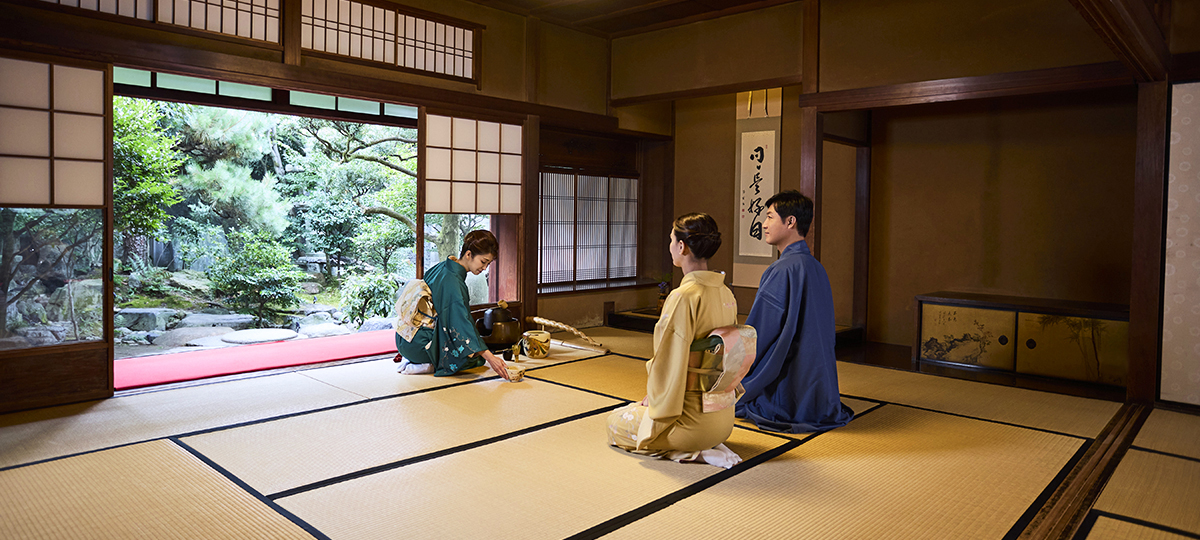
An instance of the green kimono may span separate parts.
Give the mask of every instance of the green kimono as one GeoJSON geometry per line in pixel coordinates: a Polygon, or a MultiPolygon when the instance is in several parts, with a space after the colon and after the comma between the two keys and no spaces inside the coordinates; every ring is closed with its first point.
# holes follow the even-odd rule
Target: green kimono
{"type": "Polygon", "coordinates": [[[435,364],[434,376],[446,376],[486,364],[482,356],[471,356],[488,348],[474,326],[469,307],[469,293],[465,283],[466,269],[453,258],[448,258],[425,272],[423,279],[431,290],[433,306],[437,313],[435,327],[421,327],[409,342],[397,334],[396,339],[398,351],[412,364],[435,364]]]}

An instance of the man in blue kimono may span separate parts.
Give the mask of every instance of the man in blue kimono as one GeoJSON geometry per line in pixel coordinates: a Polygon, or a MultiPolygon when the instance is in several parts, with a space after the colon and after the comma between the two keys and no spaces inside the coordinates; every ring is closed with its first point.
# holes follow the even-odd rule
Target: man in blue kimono
{"type": "Polygon", "coordinates": [[[748,419],[762,429],[790,433],[820,432],[843,426],[851,420],[854,412],[840,401],[834,350],[835,342],[834,310],[831,287],[825,269],[812,255],[805,240],[813,219],[813,201],[795,190],[788,190],[777,194],[768,200],[765,220],[762,228],[763,240],[780,250],[780,257],[764,271],[747,323],[757,329],[757,359],[742,383],[746,391],[736,405],[736,416],[748,419]]]}

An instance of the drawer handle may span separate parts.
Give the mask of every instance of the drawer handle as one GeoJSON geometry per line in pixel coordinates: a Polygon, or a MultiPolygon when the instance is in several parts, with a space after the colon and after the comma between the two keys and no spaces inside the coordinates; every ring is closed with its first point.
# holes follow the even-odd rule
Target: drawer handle
{"type": "Polygon", "coordinates": [[[1002,345],[1006,345],[1010,341],[1009,340],[1006,335],[1002,335],[998,338],[998,342],[1002,345]]]}
{"type": "Polygon", "coordinates": [[[1028,339],[1026,342],[1026,346],[1030,349],[1034,349],[1037,345],[1036,341],[1032,339],[1028,339]]]}

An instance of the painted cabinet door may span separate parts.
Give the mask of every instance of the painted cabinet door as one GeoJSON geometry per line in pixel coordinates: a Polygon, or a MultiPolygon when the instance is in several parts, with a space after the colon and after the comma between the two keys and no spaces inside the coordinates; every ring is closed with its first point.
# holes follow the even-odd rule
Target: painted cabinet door
{"type": "Polygon", "coordinates": [[[956,363],[1010,371],[1014,369],[1014,338],[1016,327],[1016,312],[1008,311],[922,303],[922,315],[920,355],[922,359],[956,363]]]}
{"type": "Polygon", "coordinates": [[[1128,322],[1021,312],[1018,316],[1018,334],[1020,343],[1017,344],[1016,371],[1020,373],[1062,378],[1120,386],[1125,386],[1128,358],[1128,322]]]}

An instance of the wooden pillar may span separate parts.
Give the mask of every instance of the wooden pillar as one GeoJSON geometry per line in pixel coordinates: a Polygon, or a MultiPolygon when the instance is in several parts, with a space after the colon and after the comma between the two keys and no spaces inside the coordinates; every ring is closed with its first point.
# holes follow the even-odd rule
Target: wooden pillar
{"type": "Polygon", "coordinates": [[[297,66],[301,64],[302,34],[302,7],[301,0],[284,0],[282,13],[281,42],[283,46],[283,58],[284,64],[297,66]]]}
{"type": "Polygon", "coordinates": [[[867,293],[869,285],[869,240],[870,218],[870,182],[871,148],[867,146],[859,146],[856,151],[856,193],[854,251],[854,274],[852,316],[852,326],[865,329],[867,309],[867,293]]]}
{"type": "Polygon", "coordinates": [[[1133,255],[1131,274],[1129,337],[1129,365],[1127,383],[1127,402],[1151,404],[1158,398],[1159,362],[1161,354],[1161,304],[1163,296],[1163,226],[1165,218],[1165,184],[1168,122],[1170,110],[1168,82],[1147,82],[1138,85],[1137,140],[1134,190],[1133,255]]]}
{"type": "Polygon", "coordinates": [[[820,218],[821,212],[820,197],[822,160],[823,130],[823,117],[814,107],[806,107],[801,110],[800,192],[814,201],[814,216],[807,240],[813,255],[819,259],[820,218]]]}
{"type": "Polygon", "coordinates": [[[520,218],[521,224],[518,235],[518,240],[522,250],[521,262],[520,297],[523,317],[536,316],[538,312],[537,276],[538,246],[539,237],[538,222],[540,207],[540,117],[536,115],[528,115],[524,124],[523,139],[523,206],[520,218]]]}

